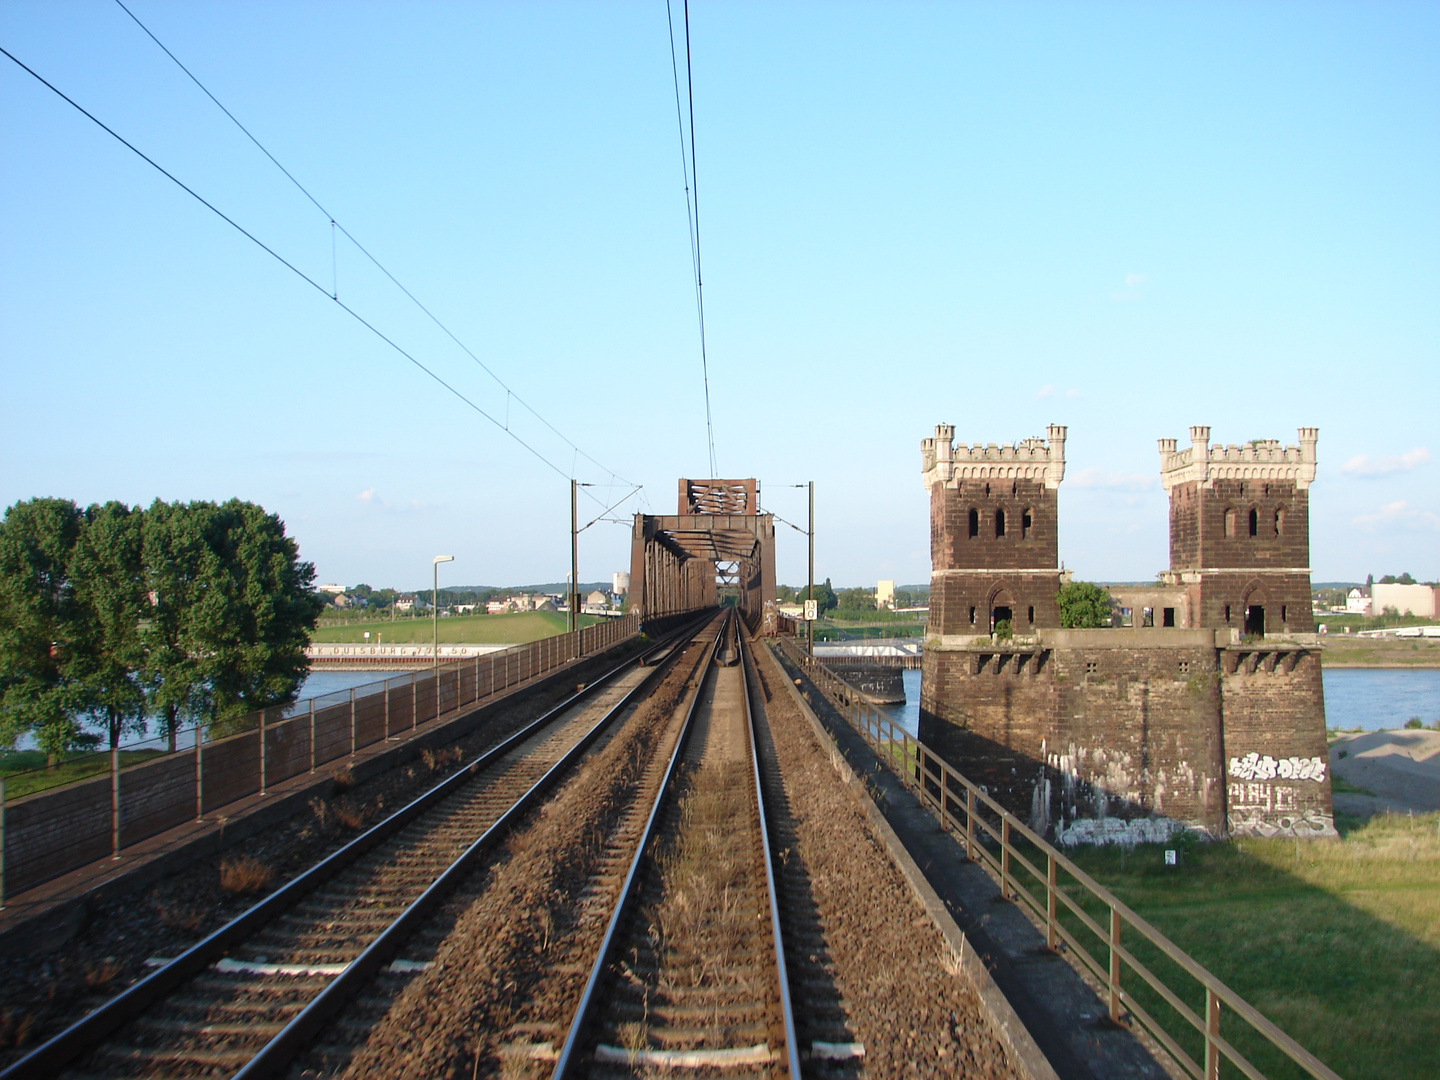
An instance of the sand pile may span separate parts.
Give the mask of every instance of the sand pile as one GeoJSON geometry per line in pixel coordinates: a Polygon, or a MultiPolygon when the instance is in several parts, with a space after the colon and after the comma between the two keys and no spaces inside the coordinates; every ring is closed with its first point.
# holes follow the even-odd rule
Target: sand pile
{"type": "Polygon", "coordinates": [[[1440,731],[1406,729],[1378,731],[1341,735],[1330,742],[1329,756],[1333,775],[1351,786],[1364,789],[1371,794],[1337,792],[1334,799],[1337,812],[1366,816],[1379,812],[1440,811],[1440,731]]]}

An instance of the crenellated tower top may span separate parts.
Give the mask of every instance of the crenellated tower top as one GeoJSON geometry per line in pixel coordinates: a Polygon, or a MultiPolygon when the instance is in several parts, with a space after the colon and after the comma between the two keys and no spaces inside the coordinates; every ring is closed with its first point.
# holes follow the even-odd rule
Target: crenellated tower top
{"type": "Polygon", "coordinates": [[[1026,479],[1043,482],[1048,489],[1057,489],[1064,476],[1065,464],[1064,449],[1067,427],[1059,425],[1048,425],[1046,438],[1032,437],[1011,445],[983,444],[955,446],[953,425],[937,424],[934,437],[921,439],[922,480],[927,491],[937,484],[951,485],[965,479],[1026,479]]]}
{"type": "Polygon", "coordinates": [[[1191,447],[1177,451],[1177,439],[1158,439],[1162,486],[1167,492],[1180,484],[1195,482],[1208,488],[1218,479],[1292,481],[1298,490],[1306,490],[1315,478],[1318,428],[1298,428],[1299,446],[1282,446],[1279,440],[1255,440],[1242,445],[1209,445],[1210,426],[1191,426],[1190,431],[1191,447]]]}

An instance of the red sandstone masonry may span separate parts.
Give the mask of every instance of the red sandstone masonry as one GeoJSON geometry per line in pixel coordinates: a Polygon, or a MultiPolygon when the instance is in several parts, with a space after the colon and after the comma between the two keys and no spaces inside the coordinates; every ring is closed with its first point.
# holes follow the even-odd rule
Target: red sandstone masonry
{"type": "Polygon", "coordinates": [[[1161,440],[1162,480],[1170,493],[1171,569],[1168,578],[1188,591],[1189,630],[1057,631],[1059,573],[1017,573],[1054,565],[1054,465],[1063,466],[1064,428],[1050,428],[1051,446],[1034,439],[1013,447],[953,448],[953,429],[943,424],[922,445],[922,469],[931,485],[933,575],[931,616],[923,663],[920,737],[1024,817],[1040,807],[1050,783],[1050,815],[1166,816],[1220,834],[1231,832],[1308,836],[1333,834],[1318,643],[1314,642],[1308,567],[1308,484],[1314,480],[1316,429],[1301,429],[1299,448],[1263,440],[1237,447],[1209,446],[1209,428],[1191,428],[1192,449],[1177,452],[1175,440],[1161,440]],[[1047,548],[1049,560],[1027,562],[1024,542],[1009,544],[1013,507],[1031,502],[1034,549],[1047,548]],[[991,643],[989,614],[997,602],[1007,602],[1019,642],[991,643]],[[1264,609],[1264,639],[1239,642],[1251,607],[1264,609]],[[1007,508],[1005,537],[990,522],[998,508],[1007,508]]]}

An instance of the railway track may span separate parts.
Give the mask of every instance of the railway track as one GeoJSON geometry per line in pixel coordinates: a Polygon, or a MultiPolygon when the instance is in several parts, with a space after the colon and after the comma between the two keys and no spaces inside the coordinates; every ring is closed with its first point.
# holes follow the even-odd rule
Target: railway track
{"type": "Polygon", "coordinates": [[[655,686],[692,632],[693,626],[661,642],[641,657],[622,664],[286,885],[178,957],[156,961],[156,971],[0,1073],[0,1080],[58,1076],[280,1076],[367,981],[410,978],[422,966],[393,958],[513,824],[574,765],[609,725],[655,686]]]}
{"type": "Polygon", "coordinates": [[[800,1056],[787,972],[779,889],[769,834],[749,683],[748,642],[736,616],[731,615],[712,646],[706,676],[689,704],[685,724],[651,808],[553,1073],[555,1078],[627,1076],[646,1069],[700,1069],[710,1076],[800,1076],[800,1056]]]}

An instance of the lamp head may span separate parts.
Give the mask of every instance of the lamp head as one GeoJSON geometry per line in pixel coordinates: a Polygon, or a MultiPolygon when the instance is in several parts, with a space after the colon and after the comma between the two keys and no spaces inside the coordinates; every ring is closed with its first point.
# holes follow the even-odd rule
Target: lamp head
{"type": "Polygon", "coordinates": [[[438,564],[444,562],[454,561],[454,555],[437,555],[432,559],[432,564],[438,564]]]}

